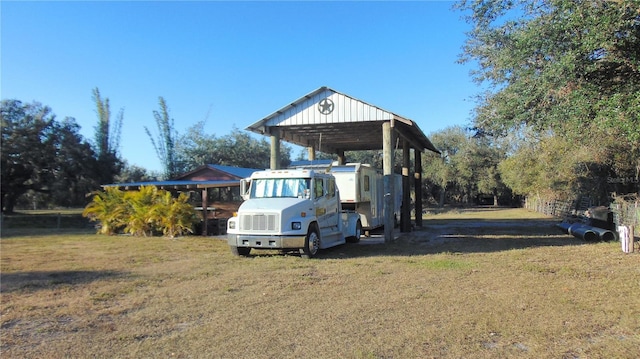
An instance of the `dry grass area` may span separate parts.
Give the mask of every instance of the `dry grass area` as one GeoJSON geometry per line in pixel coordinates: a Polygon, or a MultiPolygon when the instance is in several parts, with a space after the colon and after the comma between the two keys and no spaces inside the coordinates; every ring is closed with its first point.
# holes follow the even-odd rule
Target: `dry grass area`
{"type": "Polygon", "coordinates": [[[164,238],[105,237],[85,232],[22,235],[19,230],[3,231],[1,244],[1,357],[6,358],[60,358],[64,357],[163,358],[636,358],[640,350],[640,254],[623,254],[618,243],[584,243],[553,228],[553,220],[519,209],[458,211],[425,216],[424,227],[387,244],[352,244],[323,251],[318,259],[307,260],[274,252],[257,252],[250,258],[232,257],[225,242],[219,238],[187,237],[172,240],[164,238]]]}

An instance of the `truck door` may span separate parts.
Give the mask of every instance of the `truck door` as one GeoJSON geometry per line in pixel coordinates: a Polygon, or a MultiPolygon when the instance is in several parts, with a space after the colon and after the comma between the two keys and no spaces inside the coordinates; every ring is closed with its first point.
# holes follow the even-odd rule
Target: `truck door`
{"type": "Polygon", "coordinates": [[[333,177],[327,177],[323,178],[315,178],[313,187],[314,191],[314,198],[316,211],[316,215],[320,227],[321,235],[337,230],[339,217],[338,208],[338,203],[335,186],[335,181],[333,177]]]}

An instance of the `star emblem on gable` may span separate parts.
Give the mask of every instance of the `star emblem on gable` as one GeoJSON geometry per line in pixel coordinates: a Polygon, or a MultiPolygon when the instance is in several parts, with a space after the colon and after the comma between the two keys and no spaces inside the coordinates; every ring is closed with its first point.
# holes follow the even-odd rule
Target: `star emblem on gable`
{"type": "Polygon", "coordinates": [[[318,105],[318,109],[321,114],[327,115],[331,113],[334,109],[334,105],[333,101],[327,98],[326,98],[322,100],[321,100],[318,105]]]}

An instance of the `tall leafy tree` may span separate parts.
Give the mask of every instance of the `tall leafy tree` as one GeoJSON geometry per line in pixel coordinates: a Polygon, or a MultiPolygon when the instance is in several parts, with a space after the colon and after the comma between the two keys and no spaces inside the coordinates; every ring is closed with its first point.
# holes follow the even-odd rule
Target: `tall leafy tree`
{"type": "MultiPolygon", "coordinates": [[[[176,148],[176,157],[181,159],[184,171],[189,170],[205,164],[215,164],[251,168],[268,168],[270,163],[270,144],[264,139],[256,139],[249,134],[234,127],[230,133],[224,136],[219,137],[205,133],[205,122],[200,122],[190,128],[185,135],[180,137],[179,144],[176,148]]],[[[280,146],[281,166],[286,167],[290,164],[291,148],[286,145],[280,146]]]]}
{"type": "MultiPolygon", "coordinates": [[[[602,1],[576,0],[555,0],[525,1],[487,0],[483,1],[461,0],[457,5],[467,16],[468,21],[473,27],[468,36],[460,62],[475,62],[478,66],[473,75],[476,81],[489,84],[489,91],[480,95],[474,121],[477,128],[485,133],[501,135],[526,127],[535,129],[542,136],[552,134],[576,148],[591,147],[593,155],[587,162],[613,169],[618,176],[640,175],[640,3],[634,0],[602,1]],[[631,156],[618,156],[619,150],[631,156]]],[[[543,176],[552,177],[557,174],[547,171],[543,176]]]]}
{"type": "Polygon", "coordinates": [[[49,185],[52,181],[54,173],[50,166],[54,159],[55,148],[52,137],[55,118],[50,108],[37,103],[25,104],[17,100],[3,100],[0,107],[0,118],[2,130],[2,147],[0,165],[2,173],[1,179],[2,189],[2,211],[12,213],[18,198],[30,190],[49,193],[49,185]]]}
{"type": "Polygon", "coordinates": [[[506,157],[505,150],[495,142],[490,141],[487,137],[477,135],[470,138],[465,153],[460,156],[465,159],[465,167],[469,168],[473,176],[467,180],[473,184],[478,195],[489,196],[493,197],[493,205],[497,206],[500,197],[511,194],[508,188],[504,183],[499,172],[498,166],[506,157]]]}
{"type": "Polygon", "coordinates": [[[120,109],[114,120],[113,122],[111,118],[110,102],[108,97],[103,99],[98,88],[97,87],[92,90],[92,98],[96,107],[96,113],[98,117],[98,124],[95,128],[95,140],[96,152],[99,157],[109,154],[117,154],[119,150],[121,130],[123,121],[124,109],[120,109]]]}
{"type": "MultiPolygon", "coordinates": [[[[86,204],[86,195],[98,188],[106,178],[102,172],[107,168],[96,155],[91,146],[79,133],[80,127],[73,118],[66,118],[61,122],[54,123],[53,136],[56,150],[54,162],[52,164],[55,169],[51,189],[51,196],[55,204],[69,207],[86,204]]],[[[108,168],[117,168],[117,163],[112,163],[108,168]]]]}
{"type": "MultiPolygon", "coordinates": [[[[258,140],[252,137],[248,132],[244,132],[234,128],[231,133],[218,139],[217,149],[216,153],[217,159],[216,163],[223,165],[229,165],[250,168],[269,168],[271,149],[270,144],[263,138],[258,140]]],[[[284,145],[280,146],[281,164],[282,167],[287,167],[290,162],[290,154],[291,150],[289,146],[284,145]]]]}
{"type": "Polygon", "coordinates": [[[164,98],[159,96],[159,110],[154,110],[153,113],[156,123],[158,131],[157,139],[155,141],[149,129],[145,126],[145,130],[150,139],[158,157],[164,169],[164,176],[166,179],[173,178],[181,172],[181,168],[178,157],[176,153],[176,145],[178,137],[178,133],[175,128],[174,119],[169,116],[169,109],[164,98]]]}
{"type": "Polygon", "coordinates": [[[1,173],[2,211],[11,213],[19,198],[28,193],[38,193],[46,196],[56,205],[84,205],[84,195],[97,187],[96,175],[97,171],[96,157],[91,147],[79,134],[79,127],[71,117],[61,122],[56,121],[51,109],[36,102],[26,104],[16,100],[3,100],[0,105],[0,120],[2,124],[2,135],[0,167],[1,173]]]}
{"type": "Polygon", "coordinates": [[[432,142],[441,152],[440,159],[433,153],[427,154],[423,159],[424,180],[439,190],[438,203],[441,207],[447,198],[455,202],[470,203],[476,200],[478,195],[491,196],[496,206],[500,196],[511,194],[504,184],[498,170],[498,166],[505,156],[505,149],[497,145],[484,136],[474,136],[472,132],[459,126],[451,126],[429,136],[432,142]]]}
{"type": "Polygon", "coordinates": [[[149,172],[144,168],[134,165],[129,165],[125,160],[123,169],[120,174],[116,176],[115,181],[118,183],[147,182],[150,181],[157,181],[157,176],[149,172]]]}
{"type": "Polygon", "coordinates": [[[450,197],[461,197],[460,193],[456,193],[457,182],[460,177],[455,166],[457,154],[461,151],[467,139],[467,134],[463,128],[459,126],[452,126],[438,132],[432,133],[429,137],[436,148],[440,150],[442,154],[429,153],[422,158],[422,164],[424,175],[423,177],[425,181],[432,184],[438,191],[437,197],[439,206],[443,206],[447,195],[447,191],[450,191],[450,197]]]}
{"type": "Polygon", "coordinates": [[[102,97],[97,87],[92,90],[92,98],[95,104],[98,123],[95,129],[95,150],[99,164],[98,173],[100,173],[100,180],[103,184],[108,183],[112,183],[116,175],[118,175],[123,168],[123,164],[119,157],[118,153],[120,144],[120,137],[123,119],[124,109],[120,110],[112,122],[109,99],[102,97]]]}
{"type": "Polygon", "coordinates": [[[206,164],[218,164],[217,160],[218,142],[215,134],[208,134],[206,131],[206,121],[201,121],[188,128],[185,134],[180,136],[176,148],[177,156],[180,158],[183,165],[182,171],[185,172],[206,164]]]}
{"type": "MultiPolygon", "coordinates": [[[[347,162],[365,163],[379,169],[383,169],[383,156],[382,151],[378,150],[366,150],[362,151],[347,151],[345,155],[347,162]]],[[[394,157],[395,163],[394,165],[401,168],[402,158],[396,154],[394,157]]]]}

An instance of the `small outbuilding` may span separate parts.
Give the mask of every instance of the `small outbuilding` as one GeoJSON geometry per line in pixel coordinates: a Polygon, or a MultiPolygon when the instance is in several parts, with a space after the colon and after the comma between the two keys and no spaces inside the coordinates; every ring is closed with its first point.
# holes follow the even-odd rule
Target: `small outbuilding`
{"type": "Polygon", "coordinates": [[[222,234],[226,228],[226,220],[231,217],[238,208],[242,201],[239,189],[241,179],[249,177],[253,172],[261,169],[242,168],[230,166],[208,164],[199,167],[170,180],[162,181],[152,181],[103,185],[102,187],[116,187],[122,190],[137,190],[142,186],[154,186],[161,189],[173,192],[189,192],[191,201],[195,209],[201,212],[202,219],[200,228],[202,235],[215,234],[222,234]]]}

